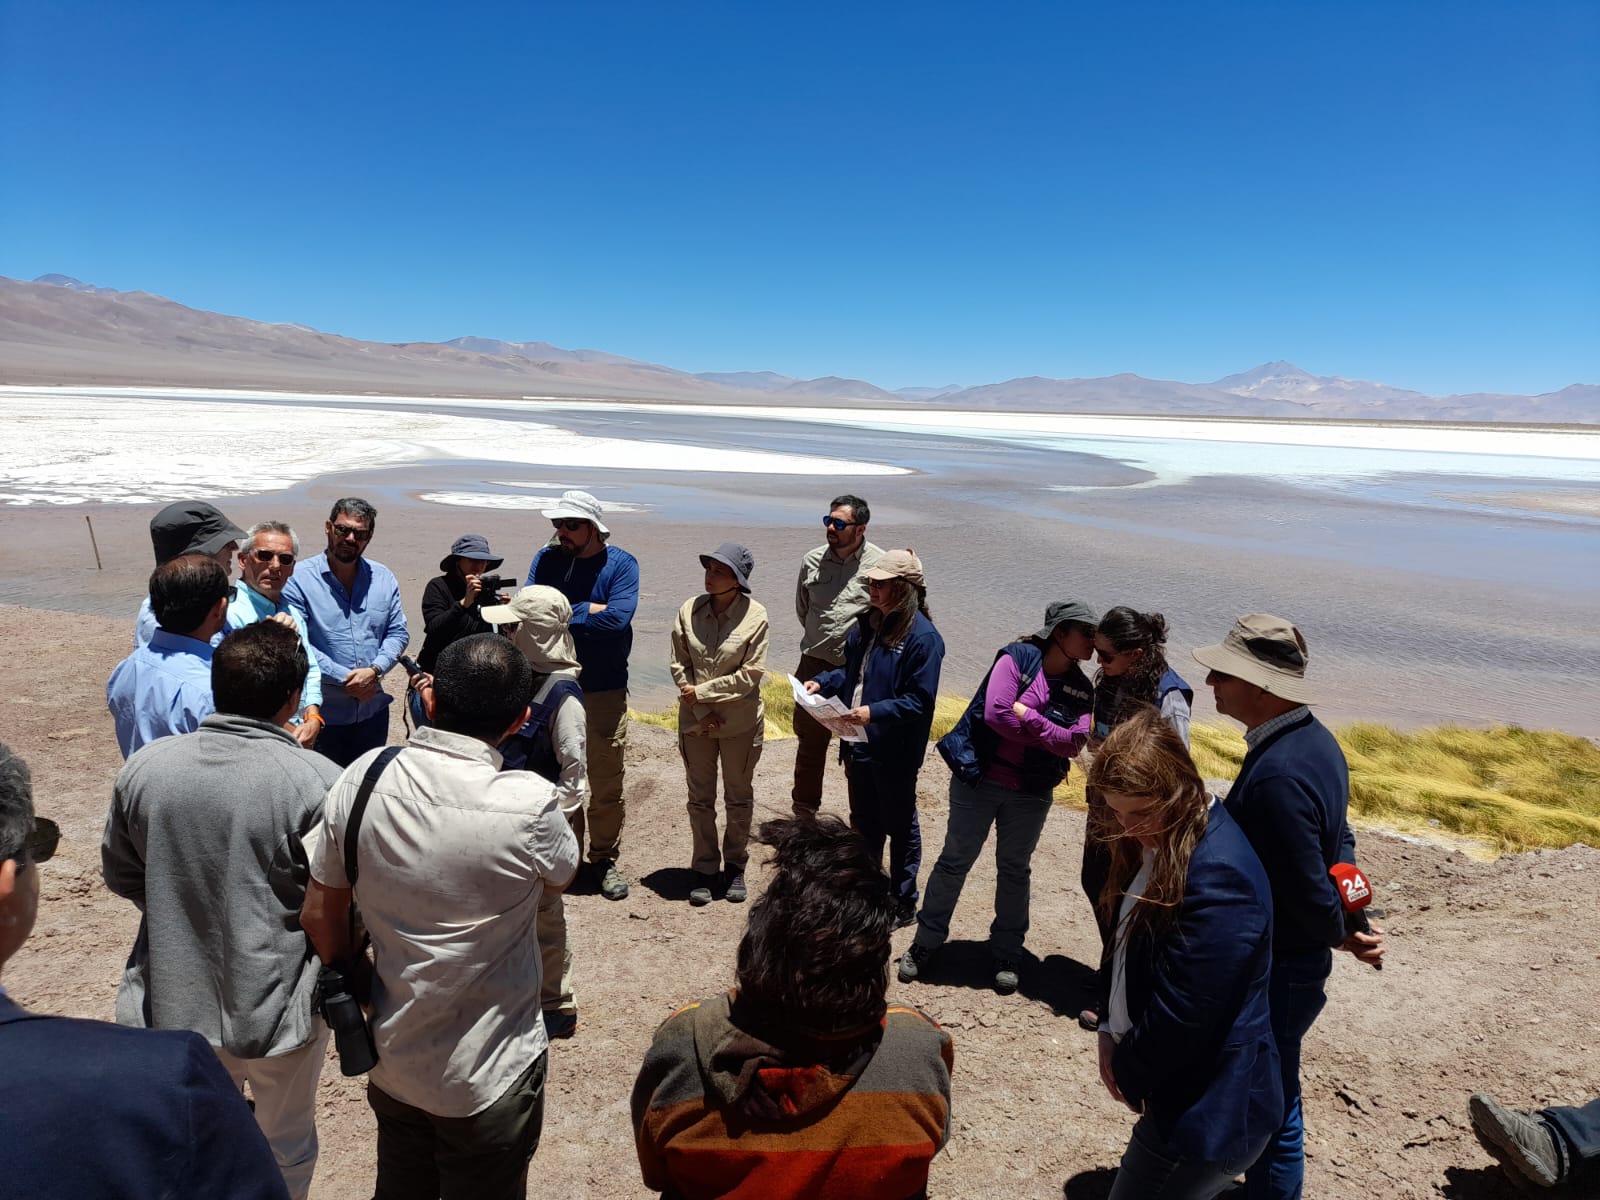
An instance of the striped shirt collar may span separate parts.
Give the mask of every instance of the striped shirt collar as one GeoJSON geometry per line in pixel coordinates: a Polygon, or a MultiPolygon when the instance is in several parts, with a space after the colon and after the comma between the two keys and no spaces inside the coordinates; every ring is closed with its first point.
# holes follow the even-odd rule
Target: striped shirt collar
{"type": "Polygon", "coordinates": [[[1312,715],[1309,706],[1300,705],[1251,729],[1245,731],[1244,735],[1248,748],[1253,749],[1277,732],[1312,715]]]}

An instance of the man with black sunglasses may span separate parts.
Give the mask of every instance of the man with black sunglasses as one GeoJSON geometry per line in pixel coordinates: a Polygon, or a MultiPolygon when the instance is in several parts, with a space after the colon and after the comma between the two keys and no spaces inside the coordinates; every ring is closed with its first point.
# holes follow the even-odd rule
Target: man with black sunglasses
{"type": "Polygon", "coordinates": [[[597,889],[609,900],[625,899],[631,888],[617,867],[625,815],[624,790],[624,751],[627,727],[628,660],[632,643],[632,622],[639,600],[639,567],[633,555],[610,544],[600,502],[588,492],[569,490],[543,516],[551,521],[553,537],[532,559],[524,586],[545,585],[560,591],[573,607],[569,625],[580,666],[586,720],[587,766],[590,795],[587,817],[580,811],[572,824],[581,845],[587,827],[589,868],[598,876],[597,889]]]}
{"type": "MultiPolygon", "coordinates": [[[[201,1200],[224,1196],[252,1200],[287,1200],[286,1186],[247,1104],[204,1039],[191,1032],[160,1032],[27,1012],[0,988],[0,1160],[4,1194],[40,1200],[71,1200],[109,1193],[201,1200]]],[[[39,866],[54,855],[60,833],[54,823],[34,815],[31,780],[26,764],[4,745],[0,745],[0,972],[30,936],[37,916],[40,890],[39,866]]]]}
{"type": "Polygon", "coordinates": [[[390,697],[381,686],[382,677],[407,649],[409,636],[396,577],[388,568],[364,557],[375,530],[376,509],[363,498],[349,497],[335,501],[325,526],[327,551],[299,564],[283,591],[283,602],[302,620],[323,678],[322,716],[325,723],[314,748],[343,767],[367,751],[388,742],[390,697]]]}
{"type": "Polygon", "coordinates": [[[1380,966],[1384,951],[1382,930],[1363,931],[1346,914],[1330,870],[1336,863],[1354,864],[1355,841],[1347,820],[1349,785],[1347,759],[1331,732],[1311,713],[1314,691],[1306,680],[1309,653],[1304,637],[1292,623],[1267,613],[1241,616],[1220,644],[1194,649],[1193,657],[1209,670],[1205,682],[1213,691],[1218,713],[1243,723],[1248,751],[1226,798],[1226,808],[1252,844],[1271,884],[1274,911],[1270,1002],[1272,1027],[1280,1058],[1285,1114],[1283,1125],[1245,1176],[1247,1200],[1298,1200],[1303,1189],[1304,1137],[1299,1071],[1302,1043],[1326,1002],[1325,986],[1332,969],[1332,949],[1344,949],[1366,964],[1380,966]]]}
{"type": "Polygon", "coordinates": [[[274,620],[298,632],[309,661],[298,713],[291,719],[289,730],[303,748],[313,748],[324,723],[321,713],[322,689],[321,674],[303,620],[293,613],[281,597],[292,574],[299,551],[299,539],[288,524],[276,521],[258,522],[249,529],[239,551],[241,578],[229,603],[225,633],[265,620],[274,620]]]}
{"type": "MultiPolygon", "coordinates": [[[[844,665],[844,641],[857,616],[869,606],[865,574],[884,553],[866,538],[871,509],[863,498],[848,494],[835,498],[822,520],[826,542],[809,552],[802,561],[796,588],[796,612],[802,627],[801,659],[794,675],[803,682],[844,665]]],[[[831,733],[799,708],[793,714],[797,744],[792,795],[793,812],[797,817],[816,813],[820,806],[831,733]]]]}

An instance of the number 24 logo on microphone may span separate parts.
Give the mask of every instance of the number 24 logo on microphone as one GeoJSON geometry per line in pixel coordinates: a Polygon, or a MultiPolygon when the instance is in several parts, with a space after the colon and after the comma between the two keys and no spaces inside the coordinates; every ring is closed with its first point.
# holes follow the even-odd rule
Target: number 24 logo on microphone
{"type": "Polygon", "coordinates": [[[1371,894],[1370,886],[1362,873],[1358,870],[1352,870],[1346,874],[1342,874],[1339,881],[1345,893],[1344,898],[1347,906],[1353,905],[1363,900],[1369,899],[1371,894]]]}

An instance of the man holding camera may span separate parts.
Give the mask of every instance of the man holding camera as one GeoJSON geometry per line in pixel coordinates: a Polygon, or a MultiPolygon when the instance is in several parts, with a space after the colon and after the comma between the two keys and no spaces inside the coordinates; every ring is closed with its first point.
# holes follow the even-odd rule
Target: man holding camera
{"type": "Polygon", "coordinates": [[[321,815],[324,796],[340,772],[328,759],[301,748],[283,726],[298,710],[308,659],[296,630],[265,620],[231,633],[212,654],[211,667],[215,711],[190,735],[158,739],[132,756],[117,777],[102,846],[103,877],[110,891],[134,902],[144,917],[117,996],[117,1021],[128,1026],[191,1030],[204,1036],[239,1087],[248,1079],[257,1117],[293,1198],[307,1197],[317,1156],[315,1098],[329,1031],[312,1006],[319,968],[297,923],[306,881],[301,839],[321,815]]]}
{"type": "Polygon", "coordinates": [[[482,1200],[524,1197],[527,1168],[542,1131],[548,1040],[541,1012],[541,956],[535,920],[544,893],[564,889],[578,867],[578,845],[553,784],[531,771],[502,771],[498,745],[527,721],[533,673],[525,655],[507,638],[481,633],[452,643],[437,656],[432,684],[421,691],[432,725],[415,730],[406,746],[367,753],[349,767],[330,790],[323,816],[304,841],[311,875],[301,922],[324,961],[345,966],[355,957],[349,910],[354,902],[372,939],[375,967],[370,1016],[377,1061],[369,1073],[368,1099],[378,1123],[376,1198],[390,1200],[471,1195],[482,1200]]]}

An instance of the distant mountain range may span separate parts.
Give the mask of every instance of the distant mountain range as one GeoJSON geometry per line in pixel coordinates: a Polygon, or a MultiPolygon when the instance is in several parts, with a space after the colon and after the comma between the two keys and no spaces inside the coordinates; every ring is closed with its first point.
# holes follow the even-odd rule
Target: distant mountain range
{"type": "Polygon", "coordinates": [[[0,383],[267,388],[284,390],[499,396],[550,395],[693,401],[703,403],[789,403],[851,402],[880,407],[924,407],[1121,414],[1600,424],[1600,385],[1577,384],[1538,396],[1478,394],[1437,397],[1371,382],[1312,375],[1287,362],[1273,362],[1205,384],[1154,380],[1130,374],[1084,379],[1021,378],[981,385],[884,389],[865,381],[831,376],[804,380],[764,371],[691,373],[598,350],[567,350],[542,341],[512,342],[468,336],[441,342],[383,343],[360,341],[292,324],[272,324],[195,309],[149,293],[116,291],[52,273],[31,282],[0,278],[0,383]]]}

